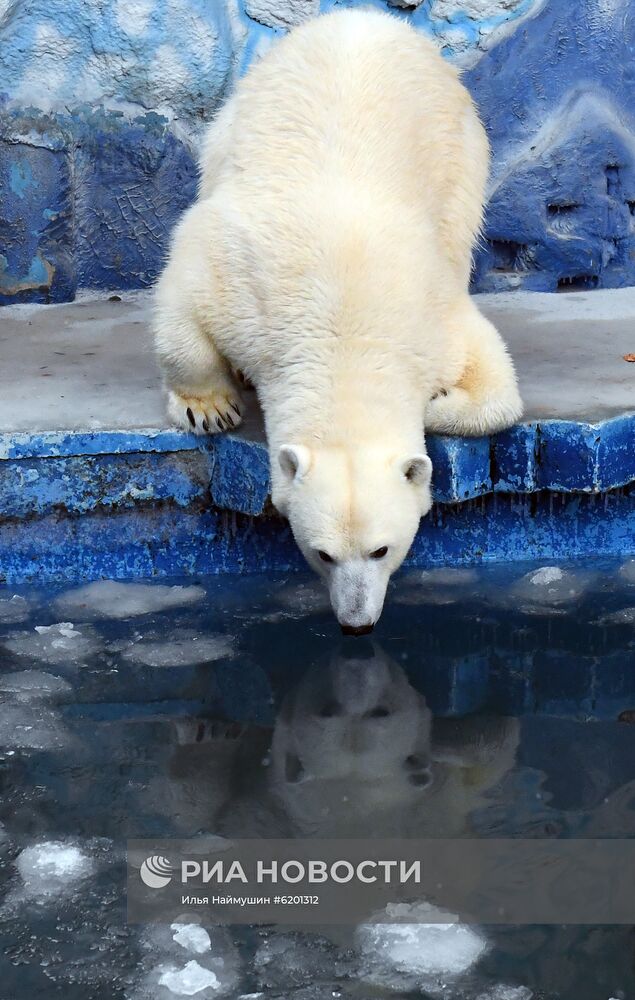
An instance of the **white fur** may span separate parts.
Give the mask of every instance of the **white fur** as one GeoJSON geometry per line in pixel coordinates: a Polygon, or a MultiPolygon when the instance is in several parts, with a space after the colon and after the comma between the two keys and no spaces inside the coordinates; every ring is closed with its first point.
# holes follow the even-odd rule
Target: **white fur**
{"type": "Polygon", "coordinates": [[[177,227],[169,262],[157,290],[156,338],[170,393],[170,415],[180,425],[212,433],[238,424],[244,406],[230,370],[239,368],[255,384],[265,417],[275,505],[289,518],[296,540],[310,564],[326,578],[340,623],[354,627],[370,626],[379,616],[389,575],[402,562],[431,500],[423,428],[458,434],[485,434],[510,424],[522,413],[512,363],[495,328],[479,313],[468,294],[471,251],[479,227],[488,166],[488,144],[467,90],[430,42],[396,18],[376,12],[347,10],[323,16],[293,31],[248,72],[208,133],[203,159],[200,197],[177,227]],[[372,560],[371,552],[388,545],[385,559],[372,560]],[[324,550],[335,561],[323,563],[317,551],[324,550]]]}

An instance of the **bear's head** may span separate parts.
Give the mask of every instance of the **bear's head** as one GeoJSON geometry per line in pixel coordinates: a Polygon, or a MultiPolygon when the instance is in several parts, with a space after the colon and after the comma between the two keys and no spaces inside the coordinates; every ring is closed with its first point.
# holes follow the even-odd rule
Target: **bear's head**
{"type": "Polygon", "coordinates": [[[278,451],[278,468],[273,469],[273,501],[280,512],[288,518],[296,541],[307,561],[325,581],[329,589],[332,607],[345,635],[360,635],[370,632],[380,617],[390,576],[401,565],[411,546],[421,518],[429,511],[432,502],[430,486],[432,467],[426,452],[404,454],[387,445],[348,447],[309,446],[302,444],[283,444],[278,451]]]}

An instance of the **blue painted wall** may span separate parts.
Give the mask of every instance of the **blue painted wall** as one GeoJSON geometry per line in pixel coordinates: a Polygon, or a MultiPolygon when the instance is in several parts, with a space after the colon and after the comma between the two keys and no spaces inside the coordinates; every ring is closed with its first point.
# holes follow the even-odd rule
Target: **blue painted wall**
{"type": "MultiPolygon", "coordinates": [[[[322,9],[359,5],[354,0],[57,0],[0,0],[0,302],[66,300],[80,287],[130,288],[150,284],[159,270],[173,223],[195,194],[195,156],[200,131],[225,98],[237,76],[285,30],[322,9]]],[[[478,290],[611,287],[635,283],[635,118],[631,110],[635,93],[635,2],[629,0],[376,0],[374,6],[389,10],[437,38],[445,55],[465,69],[465,81],[477,100],[494,148],[494,166],[485,237],[476,261],[474,285],[478,290]]]]}

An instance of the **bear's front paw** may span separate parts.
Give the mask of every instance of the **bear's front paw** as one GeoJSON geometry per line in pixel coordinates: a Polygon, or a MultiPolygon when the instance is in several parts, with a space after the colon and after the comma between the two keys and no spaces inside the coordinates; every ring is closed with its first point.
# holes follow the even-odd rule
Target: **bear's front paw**
{"type": "Polygon", "coordinates": [[[171,420],[178,426],[197,434],[212,434],[234,429],[242,423],[243,404],[238,394],[230,387],[224,387],[216,391],[208,391],[204,393],[182,395],[170,390],[168,397],[168,413],[171,420]]]}

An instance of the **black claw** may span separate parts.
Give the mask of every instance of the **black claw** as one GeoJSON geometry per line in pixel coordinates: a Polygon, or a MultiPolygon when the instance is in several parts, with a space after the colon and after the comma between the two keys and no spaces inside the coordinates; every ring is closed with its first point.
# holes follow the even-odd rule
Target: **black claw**
{"type": "Polygon", "coordinates": [[[187,416],[190,424],[192,427],[196,427],[196,422],[192,411],[190,407],[188,407],[186,411],[187,416]]]}
{"type": "Polygon", "coordinates": [[[236,404],[232,402],[230,405],[237,415],[239,417],[241,417],[241,412],[239,408],[236,404]]]}
{"type": "Polygon", "coordinates": [[[228,411],[224,416],[224,420],[229,423],[232,428],[235,427],[234,421],[228,411]]]}
{"type": "Polygon", "coordinates": [[[202,428],[206,434],[209,432],[209,425],[207,419],[202,420],[202,428]]]}
{"type": "Polygon", "coordinates": [[[219,417],[217,417],[215,422],[216,422],[217,427],[222,431],[225,429],[224,425],[222,421],[219,417]]]}

